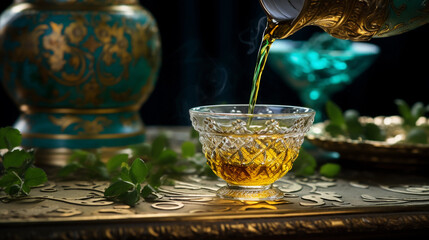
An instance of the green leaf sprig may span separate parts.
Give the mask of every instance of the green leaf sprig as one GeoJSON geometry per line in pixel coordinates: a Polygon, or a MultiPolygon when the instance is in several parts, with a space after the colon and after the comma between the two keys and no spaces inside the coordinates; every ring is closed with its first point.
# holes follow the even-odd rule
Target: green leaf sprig
{"type": "Polygon", "coordinates": [[[386,138],[386,132],[374,123],[361,123],[359,120],[360,115],[357,111],[352,109],[348,110],[343,113],[339,106],[331,101],[326,102],[326,110],[328,117],[330,121],[325,128],[325,131],[329,133],[333,137],[337,137],[341,135],[353,139],[358,139],[380,141],[384,141],[386,138]]]}
{"type": "MultiPolygon", "coordinates": [[[[332,101],[328,101],[326,105],[326,111],[330,121],[325,128],[325,131],[334,137],[343,136],[353,139],[371,140],[380,141],[385,141],[386,137],[386,132],[374,123],[361,123],[359,120],[360,114],[355,110],[351,109],[347,110],[343,113],[341,109],[334,103],[332,101]]],[[[405,143],[422,144],[429,144],[429,125],[421,125],[417,126],[418,119],[424,116],[429,110],[429,106],[424,106],[424,104],[420,102],[416,102],[411,106],[401,99],[396,99],[395,102],[399,113],[403,120],[403,128],[406,133],[405,143]]]]}
{"type": "Polygon", "coordinates": [[[405,142],[417,144],[427,144],[429,135],[428,126],[417,126],[417,122],[419,118],[424,116],[429,110],[429,106],[424,107],[423,103],[419,102],[414,103],[411,107],[402,99],[396,99],[395,104],[397,105],[399,114],[403,119],[403,127],[406,132],[406,137],[405,142]]]}
{"type": "Polygon", "coordinates": [[[184,142],[182,145],[182,153],[185,157],[187,162],[189,162],[194,169],[196,174],[210,179],[215,179],[219,177],[215,174],[207,163],[207,159],[205,157],[202,153],[202,146],[199,140],[199,134],[196,130],[192,128],[190,136],[191,136],[191,142],[184,142]]]}
{"type": "Polygon", "coordinates": [[[411,107],[403,100],[401,99],[397,99],[396,98],[395,103],[397,105],[398,111],[400,115],[403,119],[403,125],[407,127],[415,127],[416,125],[417,120],[421,117],[425,115],[425,114],[428,110],[429,106],[424,107],[423,103],[419,102],[414,103],[411,107]]]}
{"type": "Polygon", "coordinates": [[[165,134],[160,134],[150,143],[145,143],[129,147],[132,151],[131,156],[127,154],[119,154],[112,157],[105,163],[101,160],[99,154],[78,150],[72,155],[68,164],[59,172],[59,176],[64,178],[80,176],[83,173],[93,179],[109,179],[111,183],[104,193],[106,198],[133,206],[139,201],[141,197],[149,200],[157,196],[156,192],[162,184],[168,184],[172,177],[186,173],[190,173],[202,175],[209,177],[216,177],[206,163],[206,159],[200,152],[201,146],[197,143],[198,134],[191,130],[191,140],[183,142],[181,146],[181,152],[176,151],[170,147],[170,142],[168,138],[165,134]]]}
{"type": "Polygon", "coordinates": [[[146,179],[149,173],[149,169],[142,159],[138,158],[133,161],[130,167],[125,161],[121,165],[121,169],[119,178],[114,181],[107,189],[105,189],[104,195],[106,198],[124,203],[130,206],[135,206],[138,201],[139,201],[141,193],[141,185],[146,179]]]}
{"type": "MultiPolygon", "coordinates": [[[[313,155],[312,155],[303,148],[301,148],[298,156],[293,165],[292,171],[296,176],[301,177],[307,177],[313,175],[317,173],[318,164],[316,160],[313,155]]],[[[320,166],[319,173],[322,176],[332,178],[337,177],[341,170],[341,165],[334,163],[325,163],[320,166]]]]}
{"type": "MultiPolygon", "coordinates": [[[[147,200],[156,198],[156,193],[158,189],[162,184],[166,184],[170,177],[185,173],[191,169],[195,172],[202,172],[201,159],[202,154],[197,154],[197,145],[190,141],[183,142],[181,146],[181,154],[170,148],[169,140],[165,134],[161,134],[153,140],[152,144],[144,144],[132,147],[134,154],[140,158],[135,159],[130,168],[127,163],[122,161],[120,175],[105,191],[105,197],[117,201],[133,206],[139,201],[141,196],[147,200]]],[[[121,160],[110,160],[107,165],[110,172],[121,160]]],[[[205,163],[205,157],[203,162],[205,163]]]]}
{"type": "Polygon", "coordinates": [[[42,184],[47,181],[47,175],[43,170],[34,166],[34,154],[32,150],[26,150],[17,148],[21,145],[22,138],[19,130],[11,127],[0,128],[0,149],[7,149],[6,153],[0,155],[2,161],[3,169],[0,175],[0,188],[10,197],[15,198],[29,195],[31,188],[42,184]]]}
{"type": "Polygon", "coordinates": [[[75,150],[70,157],[68,161],[67,165],[60,169],[57,175],[61,178],[74,178],[79,177],[79,178],[83,177],[89,179],[93,179],[106,180],[110,179],[111,175],[108,170],[106,164],[102,162],[99,154],[98,153],[81,150],[75,150]]]}
{"type": "Polygon", "coordinates": [[[296,176],[309,176],[315,174],[316,168],[317,168],[317,164],[316,160],[312,155],[302,148],[301,148],[298,156],[295,160],[293,164],[292,171],[296,176]]]}

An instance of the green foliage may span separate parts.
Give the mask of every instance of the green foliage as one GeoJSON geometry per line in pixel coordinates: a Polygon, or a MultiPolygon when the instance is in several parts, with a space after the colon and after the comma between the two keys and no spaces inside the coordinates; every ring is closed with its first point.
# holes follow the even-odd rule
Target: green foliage
{"type": "MultiPolygon", "coordinates": [[[[293,165],[292,171],[296,176],[301,177],[307,177],[316,174],[318,165],[316,159],[308,152],[303,148],[301,148],[298,156],[293,165]]],[[[319,174],[326,177],[333,178],[337,176],[340,172],[341,168],[339,164],[333,163],[326,163],[321,166],[319,170],[319,174]]]]}
{"type": "Polygon", "coordinates": [[[129,162],[128,161],[128,154],[118,154],[109,159],[109,160],[106,165],[108,172],[112,173],[119,169],[123,163],[129,162]]]}
{"type": "Polygon", "coordinates": [[[47,175],[43,170],[34,166],[34,155],[32,150],[17,149],[17,147],[21,145],[22,138],[19,130],[9,127],[0,128],[0,149],[5,149],[9,150],[5,154],[0,156],[1,157],[4,170],[0,175],[0,188],[10,197],[19,197],[28,195],[32,187],[35,187],[44,183],[47,181],[47,175]]]}
{"type": "Polygon", "coordinates": [[[344,113],[344,119],[345,123],[348,133],[350,136],[350,138],[355,139],[359,138],[362,132],[364,127],[359,121],[360,113],[355,110],[351,110],[346,110],[344,113]]]}
{"type": "Polygon", "coordinates": [[[410,129],[409,129],[406,136],[406,142],[418,144],[427,144],[428,142],[428,136],[427,132],[424,128],[420,127],[414,127],[410,129]]]}
{"type": "Polygon", "coordinates": [[[100,157],[98,153],[91,152],[80,150],[75,150],[69,159],[68,164],[64,167],[58,172],[58,176],[62,178],[77,177],[82,177],[90,179],[97,179],[106,180],[110,179],[110,175],[106,165],[102,162],[100,157]]]}
{"type": "Polygon", "coordinates": [[[3,127],[5,128],[0,128],[0,149],[6,149],[11,150],[15,148],[16,147],[20,146],[22,139],[21,132],[20,134],[19,130],[11,127],[3,127]]]}
{"type": "Polygon", "coordinates": [[[301,148],[298,156],[296,160],[294,161],[292,171],[297,176],[309,176],[314,174],[317,166],[317,163],[314,157],[309,153],[302,148],[301,148]]]}
{"type": "Polygon", "coordinates": [[[125,161],[121,165],[120,177],[113,182],[109,187],[105,189],[104,195],[106,198],[121,202],[130,206],[135,206],[140,199],[141,184],[145,181],[147,176],[149,172],[149,169],[142,159],[138,158],[132,162],[131,168],[125,161]]]}
{"type": "Polygon", "coordinates": [[[118,154],[109,159],[106,164],[101,161],[99,155],[81,150],[75,152],[70,160],[68,165],[61,169],[60,176],[65,177],[79,175],[83,173],[93,179],[110,179],[111,183],[104,193],[105,197],[112,200],[133,206],[137,204],[141,197],[148,199],[154,198],[158,189],[162,184],[166,184],[169,177],[175,176],[186,173],[193,173],[210,177],[214,176],[211,170],[206,163],[205,157],[200,153],[194,137],[199,137],[195,133],[191,132],[192,141],[187,141],[182,143],[180,153],[170,148],[169,140],[165,134],[158,135],[151,143],[147,143],[131,146],[132,152],[131,157],[127,154],[118,154]],[[135,159],[131,163],[130,159],[135,159]]]}
{"type": "Polygon", "coordinates": [[[192,128],[191,127],[191,131],[190,135],[191,139],[198,139],[199,137],[199,132],[192,128]]]}
{"type": "Polygon", "coordinates": [[[186,158],[189,157],[193,157],[196,153],[196,147],[194,143],[190,141],[187,141],[183,143],[181,147],[182,152],[182,156],[186,158]]]}
{"type": "Polygon", "coordinates": [[[429,135],[428,130],[428,126],[417,126],[417,122],[419,118],[424,116],[427,111],[428,113],[429,106],[424,107],[423,103],[419,102],[414,103],[411,107],[402,99],[396,99],[395,102],[398,108],[399,113],[403,119],[403,126],[405,131],[407,132],[405,142],[417,144],[427,144],[429,135]]]}
{"type": "MultiPolygon", "coordinates": [[[[386,132],[374,123],[366,123],[364,124],[359,122],[359,113],[355,110],[348,110],[343,113],[339,107],[333,102],[329,101],[326,105],[326,111],[330,121],[324,129],[333,137],[344,136],[353,139],[357,139],[381,141],[385,141],[386,137],[386,132]]],[[[420,102],[414,103],[411,107],[403,99],[396,99],[395,102],[399,113],[403,120],[403,127],[406,132],[406,138],[404,142],[411,143],[427,144],[429,136],[429,128],[427,125],[421,126],[417,126],[417,122],[419,118],[424,116],[429,110],[429,106],[425,106],[420,102]]]]}
{"type": "Polygon", "coordinates": [[[320,175],[327,177],[332,178],[336,177],[340,172],[341,171],[341,167],[339,164],[331,163],[326,163],[321,166],[319,171],[320,175]]]}
{"type": "Polygon", "coordinates": [[[386,139],[386,135],[385,131],[380,128],[380,127],[373,123],[365,123],[367,124],[363,125],[363,134],[362,134],[364,139],[372,140],[377,141],[383,141],[386,139]]]}
{"type": "Polygon", "coordinates": [[[361,123],[359,120],[360,114],[355,110],[348,110],[343,113],[339,106],[332,102],[333,101],[328,101],[326,105],[326,110],[328,117],[330,121],[325,128],[325,131],[329,133],[333,137],[343,136],[347,137],[351,139],[358,139],[380,141],[384,141],[386,137],[384,130],[372,123],[361,123]]]}
{"type": "Polygon", "coordinates": [[[162,152],[169,144],[167,136],[165,134],[161,134],[155,138],[152,144],[150,155],[153,158],[158,158],[162,152]]]}
{"type": "Polygon", "coordinates": [[[409,127],[415,127],[416,125],[417,120],[424,115],[427,111],[428,107],[425,107],[422,102],[417,102],[413,104],[414,105],[410,107],[404,100],[400,99],[395,99],[395,104],[397,105],[399,114],[400,114],[404,121],[403,125],[409,127]]]}
{"type": "Polygon", "coordinates": [[[331,124],[340,128],[345,128],[345,120],[343,116],[343,114],[340,108],[334,102],[330,101],[329,100],[326,104],[326,109],[327,115],[330,120],[330,122],[331,124]]]}

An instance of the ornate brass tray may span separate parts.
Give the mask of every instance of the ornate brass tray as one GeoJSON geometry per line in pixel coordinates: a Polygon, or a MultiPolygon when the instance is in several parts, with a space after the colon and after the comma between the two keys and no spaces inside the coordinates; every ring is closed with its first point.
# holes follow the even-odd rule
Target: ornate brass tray
{"type": "MultiPolygon", "coordinates": [[[[84,180],[62,181],[55,179],[57,168],[46,168],[49,182],[32,189],[29,196],[11,200],[1,190],[0,195],[0,239],[29,239],[33,240],[60,239],[151,239],[155,240],[234,239],[360,239],[412,239],[429,234],[429,178],[427,174],[401,174],[365,171],[357,171],[344,168],[336,180],[315,175],[310,177],[297,177],[289,173],[275,184],[285,194],[283,199],[275,201],[244,201],[226,200],[217,198],[215,192],[226,183],[218,179],[209,179],[203,176],[185,175],[172,178],[168,185],[163,185],[159,188],[158,197],[151,200],[141,199],[135,207],[131,207],[105,199],[103,193],[109,182],[84,180]]],[[[147,133],[149,139],[163,131],[178,143],[189,138],[189,128],[153,128],[149,127],[147,133]]],[[[176,142],[171,142],[174,148],[176,142]]]]}
{"type": "MultiPolygon", "coordinates": [[[[325,150],[330,151],[338,152],[342,159],[346,159],[355,162],[363,164],[370,164],[385,168],[400,168],[405,167],[418,169],[422,167],[429,167],[429,144],[416,144],[404,143],[405,136],[405,132],[402,126],[402,118],[398,116],[379,116],[374,118],[366,117],[361,117],[359,120],[367,123],[371,122],[377,125],[386,131],[386,141],[354,140],[344,137],[332,137],[325,131],[325,127],[328,123],[327,121],[320,123],[314,124],[312,128],[307,135],[307,139],[313,144],[325,150]]],[[[428,124],[428,119],[422,118],[418,120],[417,125],[428,124]]]]}

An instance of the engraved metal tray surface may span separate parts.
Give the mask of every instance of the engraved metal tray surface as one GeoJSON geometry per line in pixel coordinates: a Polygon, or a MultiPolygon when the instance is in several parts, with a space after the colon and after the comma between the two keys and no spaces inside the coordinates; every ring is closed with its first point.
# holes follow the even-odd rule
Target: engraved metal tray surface
{"type": "Polygon", "coordinates": [[[351,172],[344,172],[347,178],[329,179],[321,177],[303,178],[295,178],[292,174],[275,183],[286,194],[282,200],[258,202],[223,200],[215,197],[215,191],[225,183],[220,180],[209,180],[194,176],[187,176],[175,181],[173,185],[160,187],[159,199],[152,201],[141,201],[133,208],[109,201],[103,197],[102,192],[108,186],[108,182],[75,181],[63,182],[49,182],[43,186],[33,189],[30,196],[19,200],[12,201],[0,194],[0,239],[203,239],[229,239],[244,236],[248,239],[276,239],[283,236],[293,237],[310,236],[317,238],[340,236],[346,237],[385,234],[395,235],[405,233],[409,236],[409,231],[420,232],[429,232],[429,179],[412,176],[398,178],[394,175],[382,176],[373,173],[351,172]]]}
{"type": "MultiPolygon", "coordinates": [[[[11,200],[0,191],[0,239],[152,239],[326,239],[364,239],[379,239],[388,235],[389,239],[418,236],[429,233],[429,179],[427,175],[383,173],[367,171],[357,171],[344,168],[338,178],[330,179],[318,176],[299,178],[290,173],[276,182],[276,186],[285,194],[283,199],[276,201],[264,201],[258,202],[223,200],[216,197],[215,191],[226,183],[219,179],[215,180],[193,175],[185,175],[173,179],[172,184],[160,186],[158,199],[150,201],[140,200],[134,208],[103,198],[103,192],[110,182],[100,181],[57,181],[53,178],[47,183],[32,190],[29,196],[18,200],[11,200]]],[[[179,141],[185,140],[190,128],[180,130],[174,129],[168,133],[179,141]]],[[[48,175],[56,173],[47,169],[48,175]]]]}
{"type": "MultiPolygon", "coordinates": [[[[331,137],[324,129],[328,123],[327,121],[320,123],[314,124],[306,137],[311,143],[325,150],[337,152],[340,154],[341,158],[364,164],[369,164],[376,165],[383,168],[399,168],[406,167],[416,169],[422,167],[426,168],[429,167],[429,144],[411,144],[402,142],[405,138],[405,134],[404,130],[401,126],[402,122],[402,118],[398,116],[379,116],[374,118],[366,117],[361,117],[359,120],[366,123],[371,122],[383,128],[386,132],[386,141],[354,140],[344,137],[331,137]]],[[[428,125],[428,119],[424,118],[420,118],[417,123],[419,125],[424,124],[428,125]]]]}

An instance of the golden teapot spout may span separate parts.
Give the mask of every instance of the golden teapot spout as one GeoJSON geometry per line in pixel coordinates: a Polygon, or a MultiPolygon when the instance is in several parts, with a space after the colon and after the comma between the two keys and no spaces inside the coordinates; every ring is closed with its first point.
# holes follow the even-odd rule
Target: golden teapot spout
{"type": "Polygon", "coordinates": [[[402,0],[344,0],[340,1],[336,0],[260,0],[261,5],[267,15],[269,28],[272,29],[271,34],[274,39],[286,38],[305,26],[318,26],[333,36],[338,38],[356,41],[367,41],[374,37],[388,37],[406,32],[429,22],[429,1],[425,0],[416,0],[412,1],[402,0]]]}

